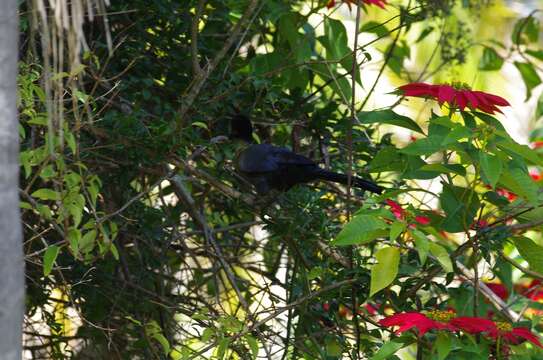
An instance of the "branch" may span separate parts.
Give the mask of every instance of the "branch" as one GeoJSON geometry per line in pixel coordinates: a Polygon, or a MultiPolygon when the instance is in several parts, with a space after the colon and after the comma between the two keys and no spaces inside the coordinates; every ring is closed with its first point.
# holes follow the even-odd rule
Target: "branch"
{"type": "Polygon", "coordinates": [[[177,122],[177,130],[180,130],[184,118],[187,112],[191,107],[197,97],[202,89],[209,76],[215,69],[235,42],[241,31],[251,17],[257,6],[258,0],[251,0],[245,12],[232,31],[231,34],[220,51],[216,55],[213,60],[208,63],[203,70],[196,74],[191,86],[188,89],[184,97],[177,122]]]}
{"type": "Polygon", "coordinates": [[[199,75],[202,71],[198,59],[198,27],[199,23],[205,4],[205,0],[199,0],[194,17],[192,21],[191,32],[191,56],[193,73],[195,76],[199,75]]]}
{"type": "Polygon", "coordinates": [[[474,281],[473,276],[467,268],[463,264],[458,261],[455,261],[457,267],[467,280],[471,282],[490,303],[505,316],[512,322],[516,322],[521,319],[521,315],[510,309],[508,305],[500,298],[483,282],[479,280],[474,281]]]}
{"type": "Polygon", "coordinates": [[[503,251],[500,251],[499,254],[503,259],[524,273],[538,279],[543,280],[543,274],[540,273],[526,268],[522,266],[515,261],[511,258],[504,254],[503,251]]]}

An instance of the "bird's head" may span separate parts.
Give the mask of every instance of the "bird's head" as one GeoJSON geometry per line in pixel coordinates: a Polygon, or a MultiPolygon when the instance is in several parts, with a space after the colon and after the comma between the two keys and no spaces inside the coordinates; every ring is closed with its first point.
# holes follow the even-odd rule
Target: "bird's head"
{"type": "Polygon", "coordinates": [[[253,142],[253,138],[252,136],[253,132],[253,128],[250,120],[248,116],[241,114],[237,114],[232,116],[230,120],[230,139],[239,139],[248,142],[253,142]]]}

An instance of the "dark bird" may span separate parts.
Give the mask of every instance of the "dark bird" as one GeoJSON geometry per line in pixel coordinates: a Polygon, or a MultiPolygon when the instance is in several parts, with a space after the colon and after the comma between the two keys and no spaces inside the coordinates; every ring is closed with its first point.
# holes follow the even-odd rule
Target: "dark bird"
{"type": "MultiPolygon", "coordinates": [[[[254,186],[259,194],[265,194],[272,190],[286,191],[295,185],[316,180],[324,180],[347,185],[348,179],[347,175],[333,172],[321,168],[312,160],[302,155],[295,153],[288,148],[275,146],[268,144],[253,144],[252,134],[253,130],[250,119],[244,115],[235,115],[231,120],[231,137],[239,139],[250,144],[237,155],[236,164],[238,172],[254,186]]],[[[351,186],[379,194],[384,190],[378,184],[352,175],[351,180],[351,186]]]]}

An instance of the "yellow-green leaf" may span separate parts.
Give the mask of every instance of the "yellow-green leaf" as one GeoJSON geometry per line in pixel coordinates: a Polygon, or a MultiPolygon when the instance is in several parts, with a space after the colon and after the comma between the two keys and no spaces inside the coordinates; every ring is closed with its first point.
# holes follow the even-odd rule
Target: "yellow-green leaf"
{"type": "Polygon", "coordinates": [[[51,189],[46,188],[42,188],[35,191],[31,194],[32,197],[37,198],[41,200],[59,200],[60,198],[59,193],[58,193],[51,189]]]}
{"type": "Polygon", "coordinates": [[[375,255],[377,262],[372,268],[371,270],[370,297],[379,291],[385,288],[391,284],[397,276],[400,259],[400,252],[398,248],[390,247],[386,247],[379,250],[375,255]]]}
{"type": "Polygon", "coordinates": [[[429,245],[429,249],[431,254],[436,257],[438,261],[446,272],[449,273],[449,272],[453,272],[453,266],[449,255],[445,248],[440,245],[436,244],[437,243],[430,242],[429,245]]]}
{"type": "Polygon", "coordinates": [[[348,223],[344,227],[340,232],[337,237],[332,243],[334,245],[341,246],[359,244],[363,244],[371,241],[380,236],[385,236],[388,234],[387,225],[384,221],[374,216],[366,215],[357,215],[348,223]]]}
{"type": "Polygon", "coordinates": [[[52,270],[54,263],[55,262],[59,252],[60,248],[59,246],[55,245],[50,245],[46,250],[44,254],[43,261],[43,270],[44,276],[48,276],[52,270]]]}
{"type": "Polygon", "coordinates": [[[543,274],[543,247],[538,245],[530,239],[526,237],[515,237],[513,240],[521,256],[529,263],[530,269],[543,274]]]}

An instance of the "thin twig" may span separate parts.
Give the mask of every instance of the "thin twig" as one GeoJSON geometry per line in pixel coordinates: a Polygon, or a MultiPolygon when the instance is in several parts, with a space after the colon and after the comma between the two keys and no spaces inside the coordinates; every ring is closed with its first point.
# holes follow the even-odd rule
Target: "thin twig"
{"type": "Polygon", "coordinates": [[[221,49],[209,63],[205,67],[202,71],[195,75],[191,85],[187,90],[184,96],[183,103],[179,112],[177,123],[177,131],[181,128],[186,114],[191,107],[198,96],[209,76],[215,69],[230,49],[238,37],[242,29],[251,17],[257,6],[259,0],[251,0],[246,10],[241,18],[235,26],[230,35],[221,49]]]}

